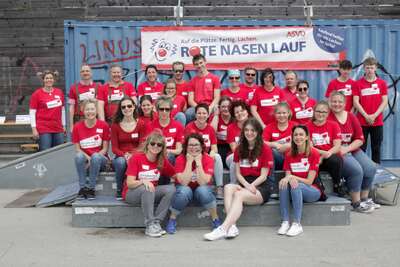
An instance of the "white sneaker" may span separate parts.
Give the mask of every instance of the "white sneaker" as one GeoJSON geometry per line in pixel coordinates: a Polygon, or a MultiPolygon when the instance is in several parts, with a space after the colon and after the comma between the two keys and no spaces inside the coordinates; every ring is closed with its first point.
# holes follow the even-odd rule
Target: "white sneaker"
{"type": "Polygon", "coordinates": [[[286,235],[290,227],[290,225],[288,221],[283,221],[281,224],[281,225],[277,232],[280,235],[286,235]]]}
{"type": "Polygon", "coordinates": [[[376,203],[371,199],[373,198],[369,198],[365,201],[363,202],[368,205],[373,207],[375,209],[380,209],[381,207],[381,205],[376,203]]]}
{"type": "Polygon", "coordinates": [[[286,235],[289,236],[293,237],[298,235],[302,233],[303,233],[303,229],[301,225],[302,224],[296,223],[292,223],[291,227],[290,228],[287,232],[286,235]]]}
{"type": "Polygon", "coordinates": [[[204,235],[204,239],[210,241],[219,240],[217,239],[225,238],[227,236],[227,232],[220,226],[219,226],[211,232],[204,235]]]}
{"type": "Polygon", "coordinates": [[[226,236],[226,238],[234,238],[238,236],[239,234],[239,230],[235,224],[231,226],[228,230],[226,236]]]}

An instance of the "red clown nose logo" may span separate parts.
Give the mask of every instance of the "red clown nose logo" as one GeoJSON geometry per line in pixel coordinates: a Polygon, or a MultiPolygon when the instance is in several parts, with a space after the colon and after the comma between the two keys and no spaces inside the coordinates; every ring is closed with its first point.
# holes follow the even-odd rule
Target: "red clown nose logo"
{"type": "Polygon", "coordinates": [[[198,46],[194,46],[189,49],[189,53],[192,57],[197,55],[200,54],[200,48],[198,46]]]}

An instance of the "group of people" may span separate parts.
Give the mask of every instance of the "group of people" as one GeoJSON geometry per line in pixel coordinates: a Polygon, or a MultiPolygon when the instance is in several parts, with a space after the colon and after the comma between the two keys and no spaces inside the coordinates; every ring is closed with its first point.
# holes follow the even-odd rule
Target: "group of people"
{"type": "MultiPolygon", "coordinates": [[[[222,90],[219,78],[207,70],[206,58],[200,54],[193,57],[193,64],[198,73],[188,83],[183,78],[185,65],[180,61],[172,64],[173,76],[163,84],[157,81],[157,68],[153,64],[146,67],[146,81],[140,84],[136,91],[132,84],[122,79],[122,67],[113,64],[110,69],[110,80],[103,85],[93,83],[90,65],[83,65],[80,70],[81,80],[71,86],[69,93],[69,122],[77,154],[75,160],[80,186],[78,198],[95,199],[96,179],[101,169],[111,160],[117,183],[116,198],[143,208],[147,236],[155,237],[176,233],[178,216],[193,201],[210,211],[213,231],[204,235],[205,240],[236,237],[239,233],[236,223],[242,213],[243,205],[259,205],[268,201],[271,193],[270,184],[278,183],[282,224],[278,231],[280,235],[295,236],[303,232],[301,221],[303,202],[313,202],[326,199],[324,188],[318,176],[319,171],[326,171],[332,176],[335,193],[343,197],[343,182],[349,192],[354,212],[369,213],[380,206],[367,197],[376,171],[375,163],[380,163],[380,149],[383,133],[383,111],[387,104],[387,87],[385,81],[376,76],[377,61],[371,57],[364,61],[365,76],[355,82],[349,77],[353,65],[347,60],[340,61],[339,76],[330,82],[326,92],[327,100],[317,101],[309,96],[309,83],[304,80],[298,81],[295,71],[287,71],[285,77],[286,87],[282,89],[275,84],[274,72],[268,68],[261,72],[261,86],[257,85],[257,70],[249,66],[244,71],[244,83],[240,83],[240,70],[228,70],[229,87],[222,90]],[[224,199],[226,219],[222,222],[217,213],[217,199],[224,199]],[[365,154],[367,136],[371,136],[372,160],[365,154]],[[223,185],[223,168],[229,169],[231,183],[223,185]],[[274,176],[274,170],[283,170],[286,175],[278,181],[274,176]],[[169,218],[164,231],[160,224],[168,214],[169,218]],[[110,140],[113,157],[109,157],[110,140]],[[292,204],[293,216],[288,215],[292,204]]],[[[61,143],[65,127],[64,96],[61,90],[53,86],[58,74],[47,70],[42,76],[45,85],[31,96],[30,111],[33,135],[38,137],[41,150],[61,143]]]]}

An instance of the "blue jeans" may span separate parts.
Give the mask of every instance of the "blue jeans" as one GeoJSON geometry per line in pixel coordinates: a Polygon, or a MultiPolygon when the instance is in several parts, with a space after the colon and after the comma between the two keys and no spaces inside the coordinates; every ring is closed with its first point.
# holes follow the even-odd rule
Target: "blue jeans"
{"type": "Polygon", "coordinates": [[[279,193],[281,217],[282,221],[289,221],[289,208],[290,198],[292,201],[293,211],[294,213],[293,218],[293,222],[300,223],[302,214],[303,202],[315,202],[319,200],[320,196],[320,191],[312,186],[299,182],[298,187],[294,189],[290,188],[290,184],[288,184],[286,189],[280,189],[279,193]]]}
{"type": "Polygon", "coordinates": [[[196,203],[200,204],[203,208],[207,209],[216,208],[216,200],[212,190],[209,185],[202,185],[193,190],[189,186],[181,185],[176,185],[176,192],[171,204],[170,210],[176,215],[179,215],[192,200],[195,199],[196,203]]]}
{"type": "Polygon", "coordinates": [[[194,120],[195,118],[195,109],[194,107],[190,107],[186,109],[185,113],[186,119],[186,123],[188,123],[194,120]]]}
{"type": "Polygon", "coordinates": [[[174,116],[174,120],[175,120],[181,123],[184,128],[186,124],[186,116],[183,112],[179,112],[174,116]]]}
{"type": "Polygon", "coordinates": [[[174,166],[175,166],[176,158],[177,156],[171,153],[167,153],[167,158],[170,164],[174,166]]]}
{"type": "Polygon", "coordinates": [[[64,143],[64,133],[62,132],[60,133],[44,133],[39,135],[39,150],[42,151],[64,143]]]}
{"type": "Polygon", "coordinates": [[[79,179],[79,182],[80,188],[88,187],[90,189],[94,189],[96,185],[96,180],[102,167],[105,167],[107,160],[107,159],[104,155],[97,153],[92,154],[91,156],[89,170],[89,182],[87,186],[87,182],[86,175],[87,171],[86,166],[87,160],[83,153],[79,152],[78,152],[75,157],[75,163],[79,179]]]}
{"type": "Polygon", "coordinates": [[[218,186],[223,186],[223,165],[222,160],[219,154],[217,152],[214,156],[214,173],[215,185],[218,186]]]}
{"type": "Polygon", "coordinates": [[[226,158],[226,165],[227,165],[229,169],[230,181],[231,184],[237,184],[237,179],[236,175],[235,162],[233,161],[234,157],[233,153],[226,158]]]}
{"type": "Polygon", "coordinates": [[[125,158],[123,157],[117,157],[112,160],[112,164],[114,168],[117,187],[117,192],[122,192],[123,183],[125,176],[125,172],[127,167],[127,163],[125,158]]]}
{"type": "Polygon", "coordinates": [[[283,169],[284,155],[277,150],[278,149],[272,148],[272,152],[274,161],[274,170],[281,170],[283,169]]]}
{"type": "Polygon", "coordinates": [[[342,172],[346,182],[347,187],[350,192],[355,192],[366,191],[370,189],[376,172],[376,165],[361,149],[353,154],[349,153],[344,156],[343,163],[343,168],[342,172]]]}

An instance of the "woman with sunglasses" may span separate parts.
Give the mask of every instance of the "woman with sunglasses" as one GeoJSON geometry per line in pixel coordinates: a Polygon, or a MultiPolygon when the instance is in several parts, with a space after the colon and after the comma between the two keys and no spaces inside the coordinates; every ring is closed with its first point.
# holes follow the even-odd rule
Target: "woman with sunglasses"
{"type": "Polygon", "coordinates": [[[240,141],[238,146],[234,153],[234,160],[236,175],[239,184],[229,184],[225,185],[224,202],[226,217],[223,224],[209,233],[204,235],[204,238],[211,241],[223,238],[233,238],[239,235],[239,231],[236,225],[237,220],[239,219],[243,210],[243,204],[250,205],[261,205],[269,200],[270,192],[266,183],[267,177],[273,165],[273,161],[271,149],[263,142],[262,136],[263,130],[259,122],[254,118],[250,118],[244,122],[240,135],[240,141]]]}
{"type": "Polygon", "coordinates": [[[313,116],[313,108],[317,102],[316,100],[308,96],[309,90],[309,86],[308,82],[304,80],[300,80],[297,84],[297,95],[295,99],[289,103],[293,114],[292,119],[296,123],[305,125],[310,121],[313,116]]]}
{"type": "Polygon", "coordinates": [[[329,102],[332,113],[331,111],[329,118],[339,124],[341,131],[342,144],[340,150],[340,152],[343,158],[343,176],[345,179],[347,187],[350,193],[353,209],[354,211],[364,213],[369,213],[376,209],[380,208],[380,205],[373,202],[372,199],[368,198],[370,188],[376,172],[376,168],[374,162],[366,155],[364,151],[360,148],[364,142],[364,138],[361,126],[358,119],[353,113],[346,111],[346,97],[342,92],[332,91],[330,93],[329,102]]]}
{"type": "Polygon", "coordinates": [[[200,134],[196,133],[191,133],[185,137],[185,141],[183,147],[183,153],[176,159],[176,193],[172,201],[170,209],[171,213],[166,229],[169,234],[173,234],[176,232],[177,218],[182,211],[186,208],[188,204],[194,200],[204,208],[208,210],[212,219],[212,227],[214,229],[220,226],[220,221],[217,213],[216,200],[211,186],[214,167],[214,160],[207,154],[204,140],[200,134]]]}
{"type": "Polygon", "coordinates": [[[161,177],[175,178],[175,171],[169,162],[165,159],[166,147],[165,139],[160,131],[155,131],[148,135],[144,144],[143,152],[134,154],[129,160],[126,174],[127,178],[124,184],[123,191],[123,199],[128,203],[134,205],[141,205],[144,216],[144,222],[146,227],[145,234],[151,237],[159,237],[166,233],[162,228],[160,224],[164,219],[167,214],[172,199],[175,193],[175,186],[169,183],[161,185],[161,177]],[[156,207],[154,203],[158,203],[156,207]]]}
{"type": "Polygon", "coordinates": [[[115,157],[112,162],[115,172],[117,188],[116,197],[117,200],[122,200],[122,187],[126,169],[127,163],[130,158],[145,138],[147,130],[144,121],[138,119],[137,111],[135,102],[130,97],[125,97],[120,101],[119,106],[114,118],[114,121],[111,127],[111,136],[112,152],[114,153],[115,157]]]}
{"type": "Polygon", "coordinates": [[[327,171],[332,178],[333,184],[333,191],[342,197],[346,194],[341,185],[342,171],[343,161],[340,155],[341,141],[341,133],[339,125],[335,122],[327,119],[330,111],[328,102],[321,100],[314,107],[314,112],[312,121],[307,124],[313,146],[320,154],[320,165],[319,167],[320,171],[327,171]]]}
{"type": "Polygon", "coordinates": [[[157,81],[157,77],[158,71],[156,66],[154,65],[148,65],[145,70],[145,72],[147,80],[138,85],[138,94],[139,98],[145,95],[149,95],[152,99],[152,101],[155,101],[162,93],[164,86],[163,84],[157,81]]]}
{"type": "Polygon", "coordinates": [[[172,100],[173,104],[173,108],[171,112],[171,117],[175,120],[181,123],[183,127],[186,125],[186,118],[185,113],[184,113],[187,107],[187,104],[185,99],[183,96],[177,95],[177,89],[175,81],[172,79],[168,79],[165,83],[164,87],[163,94],[169,96],[172,100]]]}
{"type": "Polygon", "coordinates": [[[99,174],[101,168],[104,168],[108,160],[107,154],[110,137],[110,130],[108,124],[101,120],[97,119],[97,101],[92,99],[84,101],[82,105],[84,115],[84,119],[75,124],[72,133],[72,141],[75,145],[76,154],[75,159],[75,163],[79,179],[79,183],[80,189],[78,193],[77,199],[95,199],[95,192],[96,180],[99,174]],[[86,177],[87,169],[89,172],[89,180],[87,184],[86,177]]]}
{"type": "Polygon", "coordinates": [[[154,107],[152,99],[149,95],[145,95],[140,98],[139,102],[138,115],[140,120],[144,121],[144,123],[148,126],[150,126],[153,120],[153,117],[156,118],[154,110],[154,107]]]}
{"type": "Polygon", "coordinates": [[[229,86],[229,87],[221,91],[221,96],[228,96],[232,101],[237,100],[243,100],[247,103],[249,101],[248,97],[249,95],[249,91],[240,87],[240,71],[235,69],[236,70],[228,70],[229,86]]]}
{"type": "Polygon", "coordinates": [[[168,159],[174,166],[175,162],[175,157],[181,153],[182,149],[182,143],[184,136],[184,130],[182,124],[172,119],[170,115],[173,107],[172,101],[170,97],[162,95],[156,100],[156,108],[158,116],[153,121],[151,125],[151,129],[160,129],[166,141],[166,146],[168,159]]]}
{"type": "Polygon", "coordinates": [[[317,150],[311,147],[310,140],[310,135],[306,126],[302,125],[293,126],[291,141],[291,149],[286,153],[283,168],[286,174],[279,182],[279,189],[280,209],[282,224],[277,232],[279,235],[296,236],[302,233],[303,229],[301,225],[303,202],[309,203],[318,201],[323,194],[321,189],[317,182],[317,178],[320,156],[317,150]],[[292,220],[292,224],[289,223],[289,207],[291,201],[292,203],[293,213],[292,220]]]}

